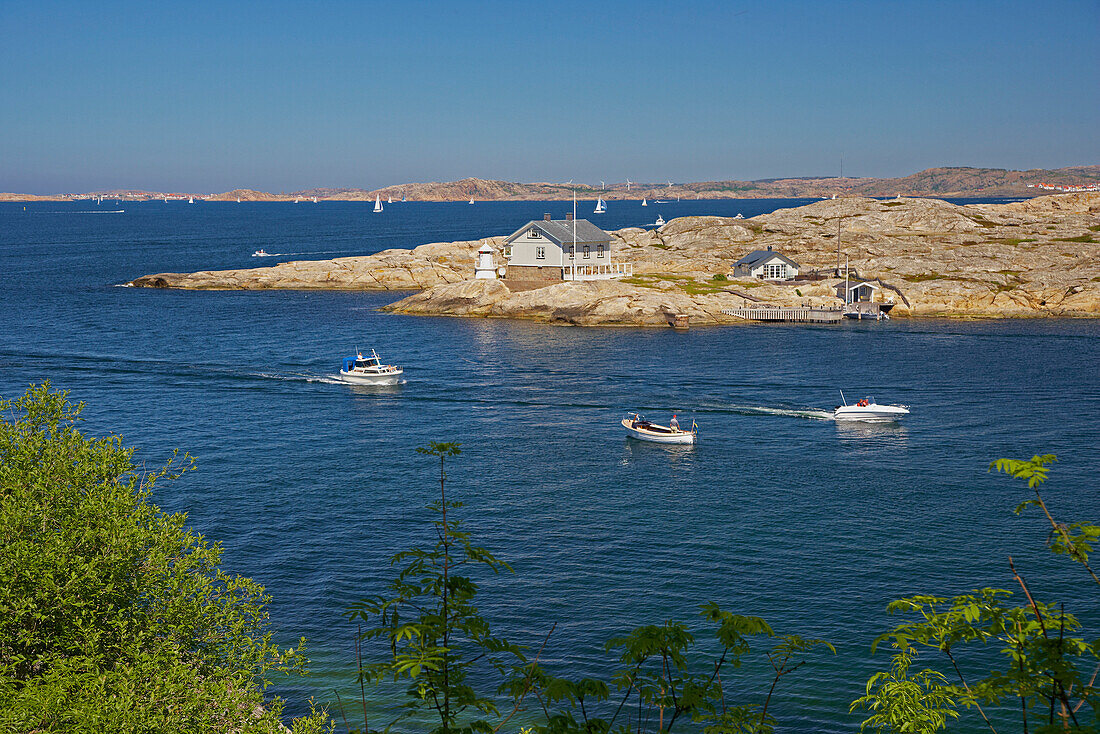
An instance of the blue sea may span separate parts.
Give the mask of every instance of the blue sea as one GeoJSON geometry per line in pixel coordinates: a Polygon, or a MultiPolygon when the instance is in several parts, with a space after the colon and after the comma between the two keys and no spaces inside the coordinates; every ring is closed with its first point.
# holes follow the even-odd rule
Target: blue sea
{"type": "MultiPolygon", "coordinates": [[[[956,594],[981,586],[1013,588],[1008,555],[1042,598],[1064,601],[1096,631],[1100,612],[1083,571],[1043,550],[1047,530],[1038,512],[1012,513],[1027,488],[986,468],[993,459],[1054,452],[1060,459],[1045,490],[1055,516],[1071,520],[1100,519],[1096,472],[1100,462],[1100,320],[963,321],[898,319],[889,322],[668,329],[571,328],[509,321],[387,315],[376,311],[398,293],[186,292],[118,287],[138,275],[274,264],[249,255],[262,248],[284,260],[371,254],[382,249],[506,234],[549,211],[558,219],[573,207],[567,202],[405,203],[373,215],[369,203],[104,203],[0,204],[0,395],[12,398],[45,379],[87,404],[85,430],[92,435],[119,432],[150,467],[164,462],[176,447],[194,455],[199,470],[157,488],[155,499],[165,510],[186,512],[195,530],[223,544],[225,569],[262,581],[271,595],[271,620],[281,643],[308,637],[313,675],[274,687],[301,714],[310,695],[325,703],[356,696],[351,625],[342,613],[356,599],[381,592],[393,552],[431,541],[425,505],[437,496],[437,465],[413,450],[431,440],[461,442],[463,453],[450,463],[449,488],[475,541],[511,563],[516,573],[483,579],[479,605],[501,634],[536,648],[556,623],[541,660],[558,675],[607,672],[601,642],[638,624],[695,619],[704,602],[766,618],[778,632],[827,639],[838,652],[818,655],[781,682],[772,705],[784,732],[854,732],[861,717],[847,712],[872,672],[889,666],[888,654],[870,655],[871,640],[893,623],[884,608],[890,600],[917,593],[956,594]],[[665,447],[628,441],[617,422],[628,410],[700,425],[698,446],[665,447]],[[351,387],[334,381],[340,360],[360,346],[404,367],[407,383],[389,388],[351,387]],[[820,415],[839,403],[841,389],[850,401],[866,395],[913,406],[902,425],[840,425],[820,415]]],[[[808,200],[679,201],[657,206],[615,201],[595,221],[607,230],[692,214],[755,215],[808,200]]],[[[758,661],[724,678],[730,702],[761,702],[771,681],[758,661]]],[[[966,712],[956,731],[979,730],[979,722],[966,712]]],[[[919,663],[945,668],[930,652],[919,663]]]]}

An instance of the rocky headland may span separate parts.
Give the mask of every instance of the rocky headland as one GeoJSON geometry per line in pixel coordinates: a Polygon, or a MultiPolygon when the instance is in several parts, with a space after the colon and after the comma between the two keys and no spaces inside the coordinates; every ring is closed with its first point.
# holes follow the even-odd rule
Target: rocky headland
{"type": "Polygon", "coordinates": [[[499,249],[504,235],[474,241],[425,244],[411,250],[391,249],[370,256],[287,262],[252,269],[155,274],[134,279],[133,286],[197,289],[317,289],[418,291],[386,307],[387,311],[412,314],[518,318],[581,325],[667,325],[672,314],[686,314],[693,325],[741,322],[721,311],[755,304],[836,307],[838,225],[841,257],[847,256],[854,277],[875,282],[896,304],[892,315],[991,318],[1058,316],[1100,317],[1100,193],[1047,196],[1016,203],[959,206],[935,199],[900,198],[886,201],[856,197],[832,199],[747,219],[692,217],[674,219],[658,229],[627,228],[613,233],[614,260],[633,263],[634,277],[610,281],[556,283],[538,288],[502,280],[472,280],[475,251],[485,243],[499,249]],[[732,275],[732,264],[751,251],[770,247],[800,263],[803,272],[817,271],[821,279],[774,284],[732,275]]]}

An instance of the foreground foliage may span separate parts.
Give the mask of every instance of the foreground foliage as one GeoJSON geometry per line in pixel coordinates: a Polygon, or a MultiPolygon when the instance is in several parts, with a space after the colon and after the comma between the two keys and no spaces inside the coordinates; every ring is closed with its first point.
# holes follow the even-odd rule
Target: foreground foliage
{"type": "MultiPolygon", "coordinates": [[[[0,731],[69,732],[277,732],[282,702],[264,699],[263,691],[274,675],[302,672],[301,646],[281,649],[272,642],[263,587],[247,578],[225,574],[219,567],[220,549],[187,530],[184,515],[167,515],[148,500],[156,482],[175,479],[192,467],[189,457],[176,457],[157,471],[147,471],[133,463],[133,449],[122,446],[120,437],[88,438],[75,429],[83,405],[74,405],[47,385],[32,388],[20,399],[0,403],[0,551],[0,731]]],[[[295,723],[297,732],[325,730],[324,716],[317,713],[295,723]]]]}
{"type": "MultiPolygon", "coordinates": [[[[906,616],[906,620],[876,640],[873,647],[888,639],[896,650],[892,671],[875,674],[868,683],[865,696],[853,703],[853,708],[865,708],[871,712],[863,727],[888,732],[936,732],[957,716],[959,708],[972,709],[990,731],[1057,732],[1096,732],[1100,726],[1100,690],[1095,685],[1100,666],[1100,640],[1084,638],[1082,624],[1060,604],[1037,599],[1010,555],[1006,564],[1024,597],[1018,601],[1013,591],[985,588],[952,597],[918,595],[890,603],[888,611],[906,616]],[[920,647],[949,665],[946,673],[928,670],[910,676],[908,667],[920,647]],[[1014,722],[1005,713],[1013,704],[1018,712],[1014,722]],[[989,662],[989,647],[999,654],[999,662],[989,662]]],[[[1088,560],[1092,544],[1100,535],[1100,527],[1087,523],[1066,524],[1055,520],[1039,490],[1056,458],[1052,455],[1035,456],[1028,460],[1000,459],[990,468],[1026,481],[1035,496],[1017,505],[1017,515],[1031,507],[1040,508],[1051,528],[1047,547],[1056,554],[1067,556],[1085,568],[1088,586],[1100,583],[1088,560]]]]}

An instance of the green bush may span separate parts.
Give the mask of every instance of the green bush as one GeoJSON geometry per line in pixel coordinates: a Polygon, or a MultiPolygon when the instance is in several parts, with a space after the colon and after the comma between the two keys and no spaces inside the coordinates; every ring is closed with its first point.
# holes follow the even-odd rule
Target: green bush
{"type": "MultiPolygon", "coordinates": [[[[0,413],[9,418],[0,422],[0,633],[0,732],[278,732],[282,703],[276,698],[265,701],[263,691],[274,675],[301,672],[304,661],[299,647],[282,649],[273,644],[263,588],[250,579],[226,574],[219,569],[220,549],[185,528],[185,515],[164,513],[148,499],[157,481],[174,479],[192,468],[190,457],[173,457],[163,469],[149,473],[133,463],[133,449],[122,446],[120,437],[87,438],[74,428],[82,408],[43,384],[15,401],[0,400],[0,413]]],[[[296,722],[296,732],[327,730],[323,712],[296,722]]]]}
{"type": "Polygon", "coordinates": [[[728,280],[726,274],[719,273],[714,275],[712,279],[715,281],[724,282],[728,280]]]}

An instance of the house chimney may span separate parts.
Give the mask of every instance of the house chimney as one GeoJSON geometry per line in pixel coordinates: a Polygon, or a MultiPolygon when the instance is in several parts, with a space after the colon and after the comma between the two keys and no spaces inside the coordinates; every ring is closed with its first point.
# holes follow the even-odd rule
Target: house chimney
{"type": "Polygon", "coordinates": [[[574,217],[573,213],[567,213],[566,216],[566,221],[569,222],[573,221],[574,217]]]}
{"type": "Polygon", "coordinates": [[[551,221],[551,214],[549,213],[544,213],[544,221],[551,221]]]}

